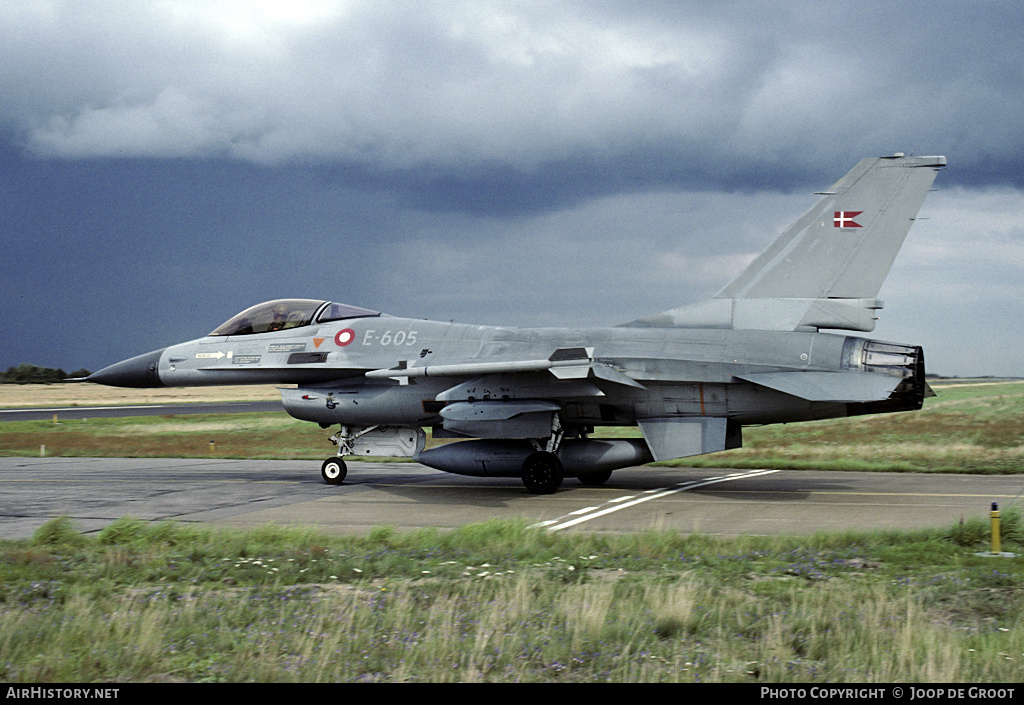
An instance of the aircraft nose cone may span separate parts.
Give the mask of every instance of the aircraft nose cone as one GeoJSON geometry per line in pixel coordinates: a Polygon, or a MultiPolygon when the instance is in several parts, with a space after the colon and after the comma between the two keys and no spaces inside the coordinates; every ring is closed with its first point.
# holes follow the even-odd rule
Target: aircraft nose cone
{"type": "Polygon", "coordinates": [[[165,386],[160,379],[158,371],[160,357],[165,349],[161,349],[119,362],[104,368],[90,375],[85,381],[111,386],[144,388],[165,386]]]}

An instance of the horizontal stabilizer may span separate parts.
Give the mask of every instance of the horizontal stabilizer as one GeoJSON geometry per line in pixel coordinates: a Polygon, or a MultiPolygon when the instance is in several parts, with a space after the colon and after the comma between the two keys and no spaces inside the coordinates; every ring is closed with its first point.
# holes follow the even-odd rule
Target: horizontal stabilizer
{"type": "Polygon", "coordinates": [[[860,372],[793,371],[795,372],[775,372],[741,375],[736,375],[736,378],[813,402],[859,403],[886,400],[899,384],[904,380],[900,377],[860,372]]]}

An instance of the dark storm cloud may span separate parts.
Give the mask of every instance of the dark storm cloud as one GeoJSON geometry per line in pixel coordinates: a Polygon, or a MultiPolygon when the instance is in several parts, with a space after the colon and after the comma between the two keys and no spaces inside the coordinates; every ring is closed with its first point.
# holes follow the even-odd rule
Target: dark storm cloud
{"type": "Polygon", "coordinates": [[[950,162],[929,199],[887,286],[881,330],[892,339],[925,342],[937,371],[968,374],[980,359],[947,339],[994,340],[981,372],[1024,374],[1024,360],[1007,337],[1020,326],[1022,283],[1009,263],[1019,261],[1024,160],[1018,120],[1024,109],[1023,5],[1009,2],[957,3],[424,2],[180,0],[155,3],[12,0],[0,14],[0,267],[5,303],[15,304],[0,349],[0,367],[20,363],[93,367],[204,333],[253,302],[284,296],[332,298],[397,314],[510,325],[614,324],[711,295],[858,159],[900,151],[946,155],[950,162]]]}

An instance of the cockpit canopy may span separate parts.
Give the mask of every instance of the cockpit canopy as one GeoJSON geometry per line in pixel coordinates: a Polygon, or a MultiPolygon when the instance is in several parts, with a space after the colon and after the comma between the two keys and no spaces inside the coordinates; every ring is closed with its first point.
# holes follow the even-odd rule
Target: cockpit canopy
{"type": "Polygon", "coordinates": [[[379,312],[343,304],[307,299],[280,299],[256,305],[236,315],[213,331],[210,336],[246,335],[291,329],[316,323],[323,323],[351,318],[381,316],[379,312]]]}

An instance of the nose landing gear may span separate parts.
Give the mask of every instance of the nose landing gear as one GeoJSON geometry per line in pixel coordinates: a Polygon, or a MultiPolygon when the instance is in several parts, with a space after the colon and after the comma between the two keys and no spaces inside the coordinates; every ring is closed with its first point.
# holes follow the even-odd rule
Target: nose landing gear
{"type": "Polygon", "coordinates": [[[347,475],[347,465],[342,459],[337,457],[326,459],[322,465],[321,471],[323,479],[327,484],[334,485],[341,485],[347,475]]]}

